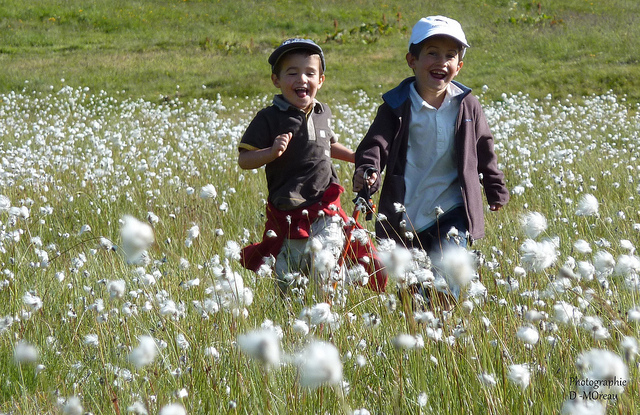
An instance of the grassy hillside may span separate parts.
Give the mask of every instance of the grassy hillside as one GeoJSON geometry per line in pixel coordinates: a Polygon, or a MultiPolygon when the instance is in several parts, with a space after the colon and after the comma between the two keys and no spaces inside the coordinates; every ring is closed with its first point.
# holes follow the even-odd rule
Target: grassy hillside
{"type": "Polygon", "coordinates": [[[3,0],[0,9],[0,92],[22,89],[26,80],[32,88],[46,90],[51,85],[66,84],[111,92],[124,90],[131,96],[155,100],[162,96],[205,97],[263,94],[273,92],[266,60],[271,50],[287,37],[300,36],[313,38],[325,49],[328,61],[327,82],[321,96],[325,100],[346,98],[357,88],[373,95],[394,85],[410,72],[403,60],[411,26],[421,17],[432,14],[444,14],[460,20],[472,45],[458,80],[474,88],[488,85],[493,98],[499,98],[502,92],[525,92],[535,96],[602,93],[611,89],[633,101],[640,101],[640,71],[637,52],[640,48],[640,4],[634,0],[591,1],[579,0],[546,1],[466,0],[454,2],[416,1],[329,0],[321,2],[280,0],[275,1],[219,0],[186,1],[52,0],[33,1],[3,0]]]}

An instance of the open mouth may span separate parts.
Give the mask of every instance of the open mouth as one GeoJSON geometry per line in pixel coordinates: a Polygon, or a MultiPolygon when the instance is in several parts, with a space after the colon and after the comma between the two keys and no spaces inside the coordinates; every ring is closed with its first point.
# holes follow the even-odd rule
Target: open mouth
{"type": "Polygon", "coordinates": [[[441,80],[445,78],[447,74],[446,73],[445,71],[438,70],[434,70],[430,72],[431,76],[437,79],[441,80]]]}
{"type": "Polygon", "coordinates": [[[295,91],[299,98],[304,98],[308,96],[308,90],[305,88],[296,88],[295,91]]]}

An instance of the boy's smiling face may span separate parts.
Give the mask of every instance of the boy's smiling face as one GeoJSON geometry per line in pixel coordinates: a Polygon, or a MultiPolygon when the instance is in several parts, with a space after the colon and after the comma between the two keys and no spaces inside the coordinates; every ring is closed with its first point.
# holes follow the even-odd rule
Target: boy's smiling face
{"type": "Polygon", "coordinates": [[[292,105],[303,110],[307,110],[312,106],[317,92],[321,87],[325,78],[321,68],[321,61],[320,56],[316,54],[298,53],[294,52],[284,55],[278,65],[280,68],[277,74],[272,74],[271,77],[274,85],[281,90],[283,97],[292,105]]]}
{"type": "Polygon", "coordinates": [[[459,72],[462,67],[463,63],[459,58],[460,54],[460,44],[455,40],[447,36],[435,36],[425,40],[418,57],[410,53],[406,56],[409,67],[413,69],[416,77],[416,88],[419,94],[428,102],[434,98],[443,97],[447,87],[459,72]]]}

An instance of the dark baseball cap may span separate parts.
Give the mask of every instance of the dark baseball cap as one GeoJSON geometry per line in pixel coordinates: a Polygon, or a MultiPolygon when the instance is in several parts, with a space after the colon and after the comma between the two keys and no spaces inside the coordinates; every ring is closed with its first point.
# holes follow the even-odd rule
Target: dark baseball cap
{"type": "Polygon", "coordinates": [[[322,49],[314,42],[312,40],[299,38],[286,39],[280,46],[278,46],[270,56],[268,60],[273,69],[278,61],[284,53],[296,49],[305,49],[313,52],[319,55],[321,60],[322,70],[325,71],[325,58],[322,49]]]}

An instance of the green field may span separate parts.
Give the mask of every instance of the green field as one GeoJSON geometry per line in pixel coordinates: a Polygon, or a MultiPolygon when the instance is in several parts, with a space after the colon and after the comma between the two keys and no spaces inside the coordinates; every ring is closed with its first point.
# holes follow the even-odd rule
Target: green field
{"type": "Polygon", "coordinates": [[[524,92],[539,98],[549,93],[556,96],[600,94],[610,90],[637,102],[640,98],[640,77],[637,52],[640,48],[640,3],[634,0],[576,0],[548,1],[466,0],[453,2],[425,1],[269,1],[110,1],[48,0],[27,2],[4,0],[0,9],[0,91],[21,90],[27,80],[31,87],[43,90],[64,80],[66,84],[114,93],[123,90],[130,96],[152,100],[179,95],[185,97],[245,96],[272,92],[266,59],[275,46],[288,37],[300,36],[314,39],[325,49],[328,61],[327,82],[323,91],[324,99],[348,99],[353,90],[363,90],[373,96],[389,88],[410,72],[403,60],[411,27],[419,18],[431,14],[443,14],[460,20],[472,46],[458,80],[476,89],[486,84],[492,89],[492,98],[499,99],[502,92],[511,93],[524,92]]]}
{"type": "MultiPolygon", "coordinates": [[[[637,56],[639,7],[635,1],[481,2],[262,2],[8,1],[0,0],[0,393],[0,415],[369,414],[640,414],[638,343],[640,336],[640,166],[640,122],[637,56]],[[327,81],[318,98],[330,102],[339,141],[354,149],[370,126],[383,92],[410,73],[403,62],[409,27],[420,17],[438,12],[460,19],[472,45],[458,80],[476,89],[495,139],[495,147],[512,199],[500,212],[486,212],[487,236],[472,246],[483,259],[474,268],[462,267],[471,279],[454,310],[426,312],[398,299],[408,281],[430,271],[422,255],[377,240],[382,257],[406,259],[392,269],[388,292],[381,295],[347,282],[334,266],[325,276],[334,290],[323,297],[300,277],[300,289],[284,299],[277,294],[269,267],[259,276],[239,266],[237,249],[262,237],[267,192],[263,169],[241,170],[237,162],[237,143],[256,112],[272,102],[267,55],[285,38],[296,35],[316,39],[327,52],[327,81]]],[[[345,211],[352,212],[351,163],[336,162],[345,211]]]]}

